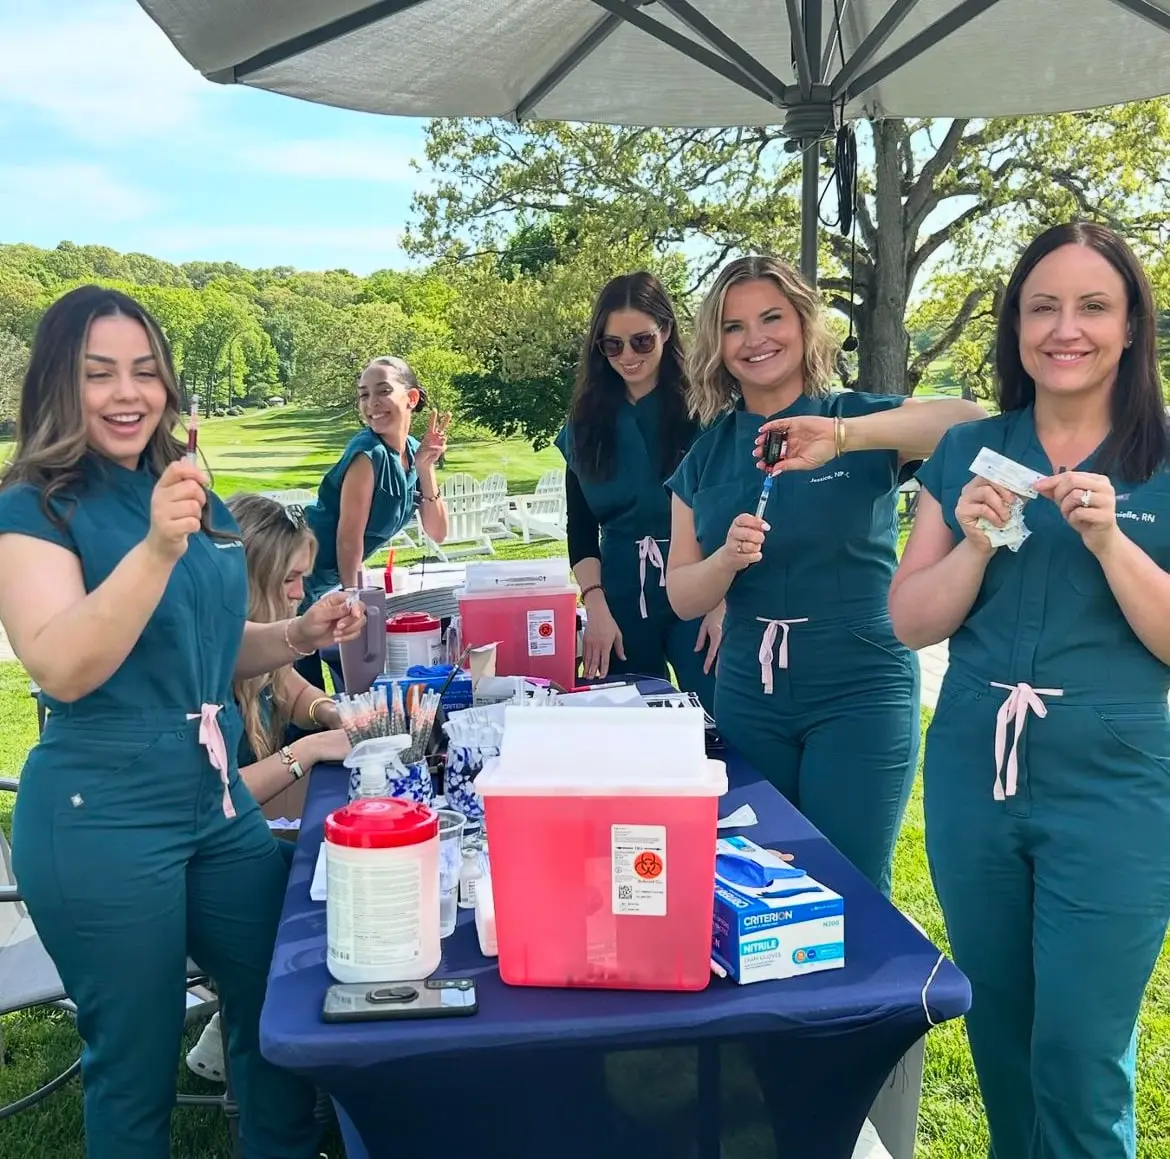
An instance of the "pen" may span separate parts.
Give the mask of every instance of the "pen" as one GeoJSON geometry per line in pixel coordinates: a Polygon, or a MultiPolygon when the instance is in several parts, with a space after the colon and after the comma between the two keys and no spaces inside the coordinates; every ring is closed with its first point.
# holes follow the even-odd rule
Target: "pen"
{"type": "Polygon", "coordinates": [[[787,439],[786,434],[776,431],[770,431],[767,436],[763,447],[762,460],[769,472],[766,476],[755,513],[756,518],[762,519],[773,485],[773,476],[769,471],[777,462],[785,456],[787,448],[787,439]]]}
{"type": "Polygon", "coordinates": [[[193,399],[191,403],[187,428],[187,449],[186,458],[189,463],[195,464],[197,459],[198,411],[198,402],[193,399]]]}

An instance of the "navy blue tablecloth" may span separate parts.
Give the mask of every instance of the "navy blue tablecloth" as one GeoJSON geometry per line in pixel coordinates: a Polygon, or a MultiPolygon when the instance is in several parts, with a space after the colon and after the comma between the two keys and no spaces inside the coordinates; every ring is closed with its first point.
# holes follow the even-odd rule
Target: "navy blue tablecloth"
{"type": "Polygon", "coordinates": [[[765,1037],[784,1065],[784,1082],[770,1084],[769,1109],[784,1126],[783,1153],[847,1159],[873,1099],[896,1063],[929,1026],[965,1014],[970,1002],[970,985],[956,967],[899,914],[771,785],[735,754],[727,754],[730,789],[719,810],[723,817],[742,804],[753,805],[759,824],[739,831],[761,844],[795,854],[795,862],[845,898],[846,967],[788,980],[740,985],[715,978],[704,992],[683,994],[509,987],[500,981],[494,962],[480,956],[471,911],[461,911],[456,933],[445,941],[441,974],[476,978],[480,1013],[467,1019],[327,1024],[319,1016],[330,978],[325,967],[325,904],[311,901],[309,891],[327,812],[344,803],[346,778],[339,766],[319,766],[313,773],[291,874],[261,1021],[261,1048],[266,1059],[309,1076],[340,1105],[349,1155],[412,1155],[444,1137],[403,1147],[403,1117],[389,1112],[387,1103],[413,1102],[449,1127],[453,1092],[482,1094],[484,1103],[474,1113],[473,1136],[482,1154],[534,1155],[601,1154],[585,1135],[607,1119],[588,1102],[605,1096],[582,1053],[765,1037]],[[504,1151],[489,1145],[497,1128],[504,1151]],[[559,1135],[550,1149],[549,1130],[559,1135]]]}

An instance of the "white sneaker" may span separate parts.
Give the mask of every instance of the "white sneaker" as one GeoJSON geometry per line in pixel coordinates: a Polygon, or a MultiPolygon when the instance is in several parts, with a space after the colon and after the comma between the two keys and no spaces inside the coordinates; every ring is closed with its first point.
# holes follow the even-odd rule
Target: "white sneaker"
{"type": "Polygon", "coordinates": [[[221,1083],[225,1082],[225,1072],[223,1050],[220,1029],[220,1015],[217,1011],[208,1022],[196,1044],[186,1056],[186,1065],[195,1075],[210,1081],[221,1083]]]}

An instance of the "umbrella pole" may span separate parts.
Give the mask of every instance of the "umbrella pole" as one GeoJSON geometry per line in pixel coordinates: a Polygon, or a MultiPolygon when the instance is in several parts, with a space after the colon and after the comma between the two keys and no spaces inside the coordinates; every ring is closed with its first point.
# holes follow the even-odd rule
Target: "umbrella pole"
{"type": "Polygon", "coordinates": [[[802,140],[801,252],[800,263],[801,272],[811,285],[815,287],[817,283],[818,263],[818,213],[819,191],[819,140],[802,140]]]}

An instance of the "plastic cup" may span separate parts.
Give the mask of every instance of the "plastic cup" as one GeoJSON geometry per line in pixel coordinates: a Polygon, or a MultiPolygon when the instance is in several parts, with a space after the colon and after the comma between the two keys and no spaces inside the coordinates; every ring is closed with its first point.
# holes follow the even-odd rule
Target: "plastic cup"
{"type": "Polygon", "coordinates": [[[466,818],[464,814],[450,809],[439,809],[437,813],[439,820],[439,859],[440,937],[445,939],[454,932],[457,921],[459,878],[462,861],[462,841],[466,818]]]}

